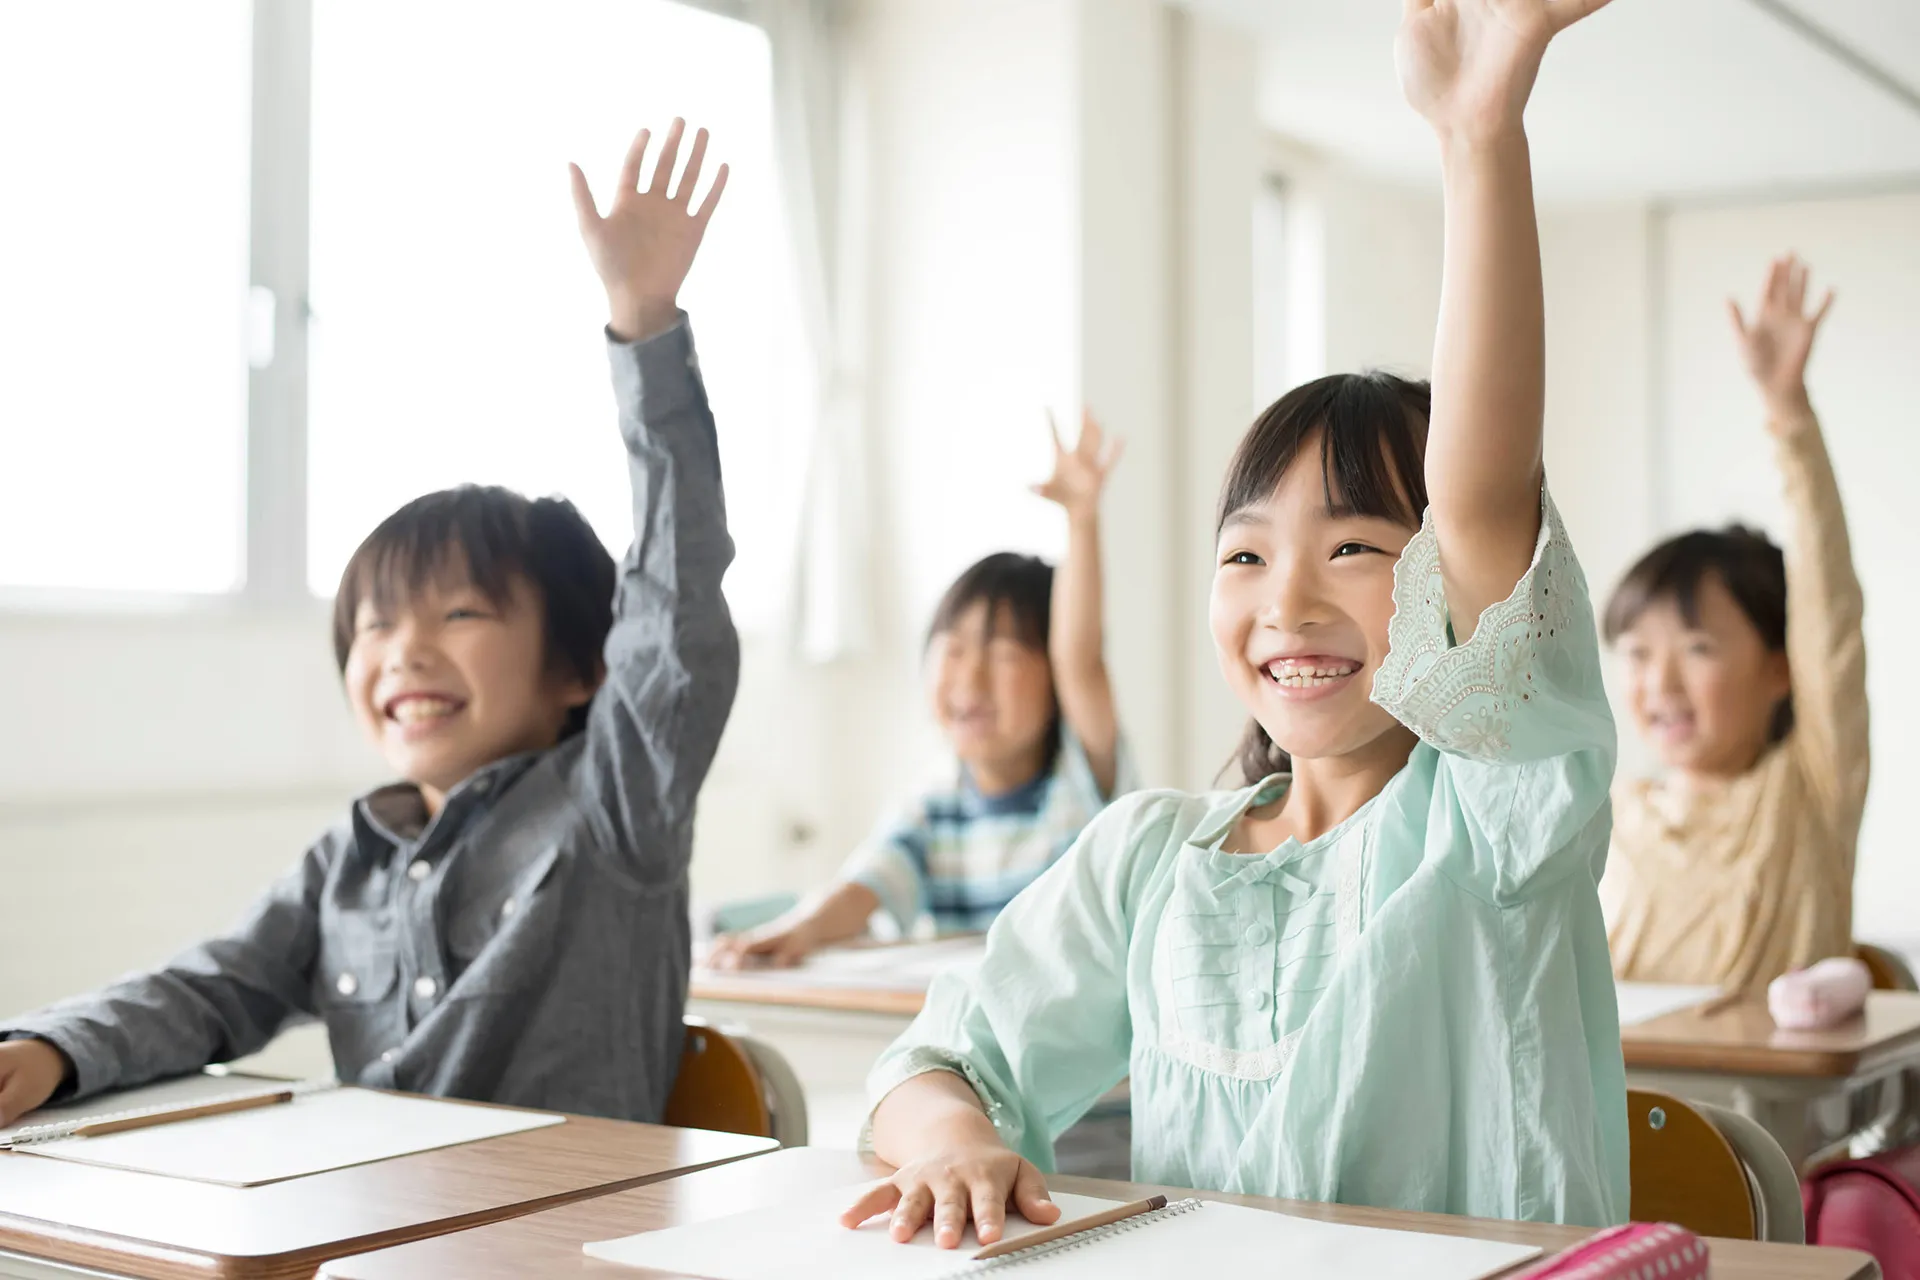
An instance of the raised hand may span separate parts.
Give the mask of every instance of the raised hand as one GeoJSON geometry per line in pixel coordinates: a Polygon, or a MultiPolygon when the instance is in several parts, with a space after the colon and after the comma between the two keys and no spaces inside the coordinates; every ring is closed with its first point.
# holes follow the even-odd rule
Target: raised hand
{"type": "Polygon", "coordinates": [[[1736,300],[1728,299],[1729,313],[1748,368],[1772,410],[1789,412],[1806,408],[1807,398],[1804,375],[1814,338],[1834,299],[1833,289],[1828,288],[1817,310],[1809,314],[1806,309],[1809,268],[1792,254],[1775,260],[1771,265],[1761,298],[1749,323],[1736,300]]]}
{"type": "Polygon", "coordinates": [[[579,165],[570,165],[573,195],[583,240],[594,266],[606,288],[610,305],[610,329],[623,342],[649,337],[672,327],[678,315],[677,294],[687,275],[727,181],[728,167],[721,165],[704,200],[695,208],[692,203],[708,144],[707,130],[699,129],[677,190],[668,191],[686,125],[677,118],[670,127],[647,188],[638,186],[652,135],[644,128],[631,144],[605,216],[601,214],[579,165]]]}
{"type": "Polygon", "coordinates": [[[1051,412],[1048,417],[1055,453],[1053,474],[1047,481],[1031,486],[1033,492],[1060,505],[1072,516],[1097,514],[1100,497],[1107,479],[1122,454],[1124,442],[1116,440],[1107,448],[1103,431],[1091,412],[1083,411],[1082,427],[1076,445],[1070,451],[1064,444],[1051,412]]]}
{"type": "Polygon", "coordinates": [[[1441,133],[1472,139],[1495,138],[1518,127],[1547,46],[1558,32],[1603,7],[1610,0],[1404,0],[1403,19],[1396,38],[1395,60],[1404,93],[1409,103],[1441,133]]]}

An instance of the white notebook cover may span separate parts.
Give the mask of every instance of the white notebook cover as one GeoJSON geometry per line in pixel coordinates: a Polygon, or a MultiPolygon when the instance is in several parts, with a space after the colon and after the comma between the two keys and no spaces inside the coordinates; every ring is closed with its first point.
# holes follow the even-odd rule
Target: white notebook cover
{"type": "MultiPolygon", "coordinates": [[[[488,1107],[339,1087],[297,1097],[291,1102],[106,1135],[40,1142],[17,1149],[26,1154],[234,1186],[253,1186],[559,1124],[565,1116],[488,1107]]],[[[100,1102],[73,1110],[99,1111],[100,1102]]]]}
{"type": "MultiPolygon", "coordinates": [[[[998,1271],[1018,1262],[1021,1279],[1156,1280],[1179,1276],[1284,1275],[1290,1280],[1483,1280],[1539,1255],[1539,1248],[1454,1237],[1339,1225],[1210,1201],[1145,1223],[1137,1218],[1073,1248],[1023,1260],[1018,1254],[980,1264],[969,1260],[979,1245],[970,1228],[959,1250],[939,1250],[925,1229],[907,1246],[892,1242],[884,1214],[853,1231],[839,1226],[837,1215],[857,1196],[859,1187],[841,1187],[767,1209],[583,1246],[586,1253],[598,1259],[701,1280],[935,1280],[998,1271]]],[[[1066,1219],[1084,1217],[1116,1206],[1114,1201],[1062,1194],[1055,1196],[1066,1219]]],[[[1015,1215],[1009,1223],[1009,1238],[1039,1230],[1015,1215]]]]}

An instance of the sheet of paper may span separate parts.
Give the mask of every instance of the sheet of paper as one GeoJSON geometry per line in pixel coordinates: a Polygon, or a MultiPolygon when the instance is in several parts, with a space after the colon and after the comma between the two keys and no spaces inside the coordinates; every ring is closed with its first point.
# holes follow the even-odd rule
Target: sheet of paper
{"type": "Polygon", "coordinates": [[[345,1088],[298,1097],[292,1102],[96,1137],[77,1138],[34,1144],[19,1150],[34,1155],[235,1186],[258,1185],[564,1123],[564,1116],[503,1109],[345,1088]]]}
{"type": "MultiPolygon", "coordinates": [[[[939,1250],[925,1231],[909,1246],[892,1243],[884,1216],[850,1232],[834,1220],[855,1189],[841,1188],[780,1206],[714,1221],[586,1245],[587,1254],[603,1260],[709,1280],[923,1280],[992,1273],[1018,1262],[1018,1275],[1036,1280],[1163,1280],[1168,1276],[1285,1274],[1289,1280],[1396,1280],[1416,1275],[1426,1280],[1482,1280],[1539,1255],[1536,1247],[1333,1224],[1215,1202],[1116,1232],[1074,1248],[1024,1260],[1015,1255],[995,1263],[971,1263],[972,1233],[957,1251],[939,1250]]],[[[1114,1202],[1062,1194],[1057,1199],[1067,1217],[1081,1217],[1113,1206],[1114,1202]]],[[[1021,1235],[1038,1229],[1020,1222],[1021,1235]]]]}
{"type": "Polygon", "coordinates": [[[793,968],[757,968],[746,971],[754,980],[800,986],[924,991],[941,971],[978,960],[984,953],[984,939],[979,936],[966,936],[926,943],[829,949],[814,954],[793,968]]]}
{"type": "Polygon", "coordinates": [[[1719,995],[1720,988],[1706,986],[1629,982],[1616,982],[1616,989],[1620,1023],[1623,1027],[1650,1020],[1668,1013],[1698,1005],[1719,995]]]}
{"type": "Polygon", "coordinates": [[[8,1142],[19,1129],[77,1121],[128,1111],[168,1107],[186,1107],[220,1098],[259,1093],[270,1093],[288,1087],[288,1082],[248,1076],[228,1076],[197,1073],[150,1085],[94,1097],[80,1103],[43,1108],[20,1117],[12,1127],[0,1128],[0,1142],[8,1142]]]}

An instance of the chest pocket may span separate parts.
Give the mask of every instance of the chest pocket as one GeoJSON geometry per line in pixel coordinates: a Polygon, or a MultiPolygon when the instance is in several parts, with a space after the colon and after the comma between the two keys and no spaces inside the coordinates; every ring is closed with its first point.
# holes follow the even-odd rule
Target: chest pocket
{"type": "Polygon", "coordinates": [[[554,940],[555,922],[549,919],[551,884],[562,853],[559,845],[548,845],[529,861],[497,859],[463,868],[459,890],[448,921],[449,999],[496,994],[522,988],[540,977],[554,940]]]}
{"type": "Polygon", "coordinates": [[[1286,864],[1250,856],[1223,870],[1219,854],[1191,848],[1184,852],[1154,960],[1163,1050],[1206,1071],[1248,1079],[1271,1079],[1285,1069],[1297,1037],[1330,981],[1339,951],[1339,896],[1333,882],[1334,857],[1329,849],[1286,864]]]}
{"type": "Polygon", "coordinates": [[[398,977],[398,950],[385,909],[324,911],[321,918],[319,956],[314,978],[318,1008],[374,1006],[391,996],[398,977]]]}

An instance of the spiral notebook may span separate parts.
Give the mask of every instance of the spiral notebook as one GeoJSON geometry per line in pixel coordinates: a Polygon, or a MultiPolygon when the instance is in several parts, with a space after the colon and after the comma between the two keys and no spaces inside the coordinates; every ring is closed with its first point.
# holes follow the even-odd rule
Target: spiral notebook
{"type": "MultiPolygon", "coordinates": [[[[1076,1277],[1128,1280],[1187,1275],[1280,1274],[1296,1280],[1485,1280],[1540,1255],[1537,1247],[1439,1235],[1341,1225],[1223,1203],[1186,1199],[1100,1229],[982,1262],[969,1260],[980,1245],[970,1229],[958,1250],[939,1250],[925,1229],[910,1245],[892,1242],[884,1215],[850,1231],[836,1221],[859,1189],[844,1186],[768,1209],[583,1246],[596,1259],[682,1277],[716,1280],[957,1280],[1018,1268],[1019,1280],[1072,1280],[1076,1277]]],[[[1063,1220],[1084,1217],[1119,1206],[1116,1201],[1058,1193],[1063,1220]]],[[[1040,1230],[1015,1216],[1008,1224],[1009,1239],[1040,1230]]]]}

